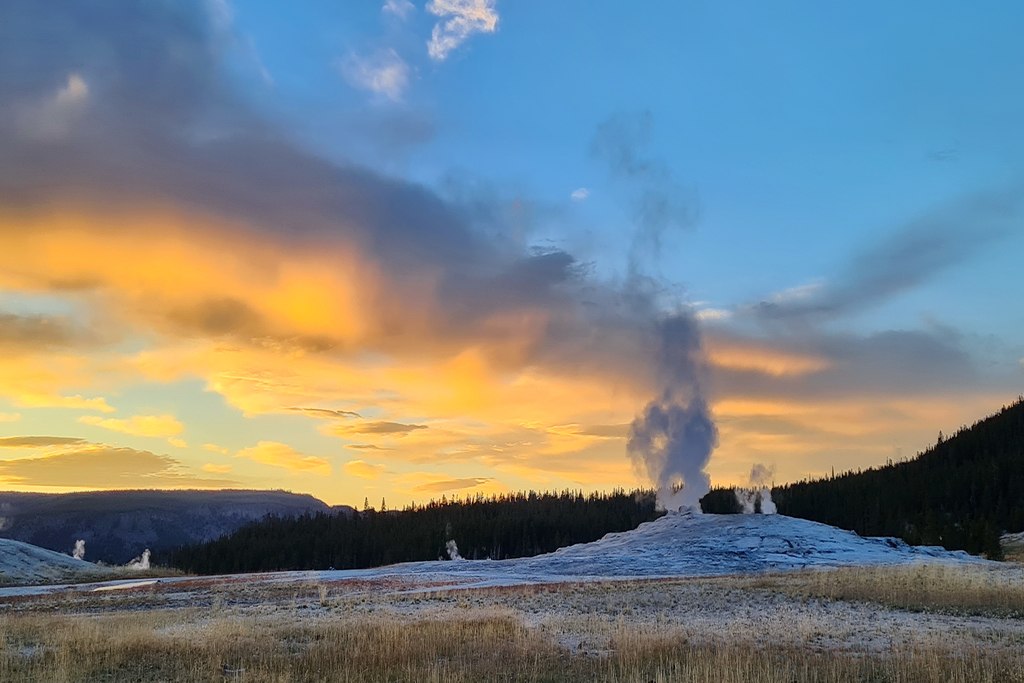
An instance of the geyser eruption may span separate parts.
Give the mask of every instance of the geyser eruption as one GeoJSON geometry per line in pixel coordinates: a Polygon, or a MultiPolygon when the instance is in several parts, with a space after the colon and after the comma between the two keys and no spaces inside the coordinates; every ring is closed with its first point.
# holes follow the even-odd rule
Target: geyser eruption
{"type": "Polygon", "coordinates": [[[734,489],[736,499],[744,514],[777,514],[777,509],[771,497],[771,483],[774,473],[774,468],[758,463],[752,467],[748,482],[748,487],[734,489]]]}
{"type": "Polygon", "coordinates": [[[705,470],[717,440],[717,431],[701,386],[704,362],[699,331],[695,320],[682,313],[665,319],[659,326],[660,357],[657,368],[662,386],[660,395],[649,403],[631,425],[627,449],[635,464],[643,469],[656,486],[659,507],[672,511],[685,507],[700,512],[699,501],[710,489],[710,479],[705,470]]]}
{"type": "Polygon", "coordinates": [[[151,552],[148,548],[144,550],[141,556],[134,559],[126,566],[131,569],[142,570],[146,570],[150,569],[150,558],[151,552]]]}
{"type": "Polygon", "coordinates": [[[79,560],[84,560],[85,556],[85,542],[82,538],[78,540],[76,540],[72,554],[73,558],[79,560]]]}
{"type": "Polygon", "coordinates": [[[460,560],[465,559],[460,555],[456,541],[453,539],[446,542],[446,551],[448,555],[450,560],[460,560]]]}

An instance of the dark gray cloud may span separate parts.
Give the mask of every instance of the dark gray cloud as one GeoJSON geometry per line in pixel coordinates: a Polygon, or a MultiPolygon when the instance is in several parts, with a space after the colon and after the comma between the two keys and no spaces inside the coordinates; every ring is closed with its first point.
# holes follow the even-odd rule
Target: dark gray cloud
{"type": "MultiPolygon", "coordinates": [[[[124,9],[99,1],[39,3],[17,0],[0,5],[0,107],[1,112],[26,111],[54,102],[74,74],[85,85],[73,119],[59,135],[39,137],[26,130],[24,117],[0,113],[0,139],[6,152],[0,162],[0,200],[9,205],[32,206],[69,199],[104,204],[154,201],[227,217],[292,244],[329,249],[338,242],[356,246],[394,278],[425,276],[436,282],[440,308],[430,317],[431,330],[424,330],[406,304],[382,300],[373,308],[377,326],[374,337],[380,351],[446,352],[507,338],[510,330],[493,322],[544,313],[550,321],[532,343],[516,347],[528,356],[507,356],[496,360],[516,364],[574,359],[557,370],[589,366],[614,372],[618,365],[607,362],[648,334],[652,306],[624,305],[620,289],[594,280],[572,254],[556,249],[525,249],[515,221],[501,200],[466,185],[448,200],[423,186],[389,178],[361,166],[327,160],[307,152],[262,122],[235,97],[222,74],[223,40],[211,28],[203,3],[143,1],[124,9]]],[[[292,331],[273,329],[243,302],[211,293],[210,299],[161,311],[157,302],[149,312],[157,324],[188,336],[230,336],[243,343],[284,342],[312,352],[348,352],[344,344],[333,338],[296,338],[292,331]]],[[[90,289],[103,283],[76,281],[40,285],[90,289]]]]}
{"type": "Polygon", "coordinates": [[[330,409],[313,408],[301,407],[294,407],[289,410],[302,413],[309,416],[322,419],[353,418],[361,418],[360,414],[356,412],[350,411],[330,409]]]}
{"type": "Polygon", "coordinates": [[[85,439],[72,437],[46,436],[15,436],[0,438],[0,448],[32,448],[54,446],[63,446],[87,443],[85,439]]]}
{"type": "Polygon", "coordinates": [[[386,421],[374,421],[339,427],[335,432],[339,434],[372,434],[395,435],[403,435],[417,430],[426,429],[427,425],[412,424],[408,424],[386,421]]]}
{"type": "Polygon", "coordinates": [[[6,313],[0,313],[0,349],[8,353],[23,351],[35,351],[74,347],[94,343],[98,340],[93,332],[75,324],[66,318],[40,315],[25,316],[6,313]]]}
{"type": "Polygon", "coordinates": [[[174,308],[166,312],[167,322],[186,333],[190,331],[203,336],[217,336],[226,335],[248,337],[258,337],[266,335],[266,327],[260,316],[245,303],[234,298],[226,297],[211,297],[192,306],[174,308]]]}
{"type": "MultiPolygon", "coordinates": [[[[798,336],[771,338],[772,346],[828,361],[826,367],[812,372],[776,376],[756,371],[725,368],[715,368],[715,390],[721,396],[806,399],[811,398],[868,397],[874,395],[906,396],[949,391],[951,387],[1009,387],[1011,378],[998,378],[977,363],[968,340],[945,328],[919,330],[889,330],[871,334],[831,333],[809,330],[798,336]]],[[[744,342],[756,343],[745,337],[744,342]]]]}
{"type": "Polygon", "coordinates": [[[977,195],[943,207],[904,226],[899,230],[857,254],[820,287],[803,296],[776,301],[763,301],[748,309],[760,320],[771,323],[806,324],[823,322],[859,312],[886,302],[893,297],[911,289],[974,257],[984,248],[1021,227],[1020,206],[1021,188],[1012,188],[1002,192],[977,195]]]}
{"type": "MultiPolygon", "coordinates": [[[[134,202],[179,206],[232,220],[292,248],[354,246],[391,278],[436,282],[437,307],[426,320],[406,297],[388,299],[386,291],[365,305],[371,314],[373,352],[449,355],[468,346],[483,347],[497,366],[539,365],[558,373],[592,372],[631,384],[653,373],[646,351],[658,347],[654,290],[640,286],[637,274],[625,286],[599,281],[571,254],[561,249],[529,249],[522,234],[522,216],[509,209],[529,202],[506,202],[493,192],[463,183],[446,198],[423,186],[390,178],[356,164],[328,160],[305,150],[260,120],[234,93],[223,74],[222,55],[228,44],[211,25],[204,2],[142,0],[125,9],[99,0],[37,2],[16,0],[0,4],[0,161],[0,203],[28,207],[67,200],[114,206],[134,202]],[[25,129],[25,117],[11,113],[51,105],[75,75],[88,91],[69,104],[75,111],[59,134],[39,136],[25,129]],[[542,319],[530,338],[507,343],[523,330],[522,320],[542,319]]],[[[345,342],[327,337],[299,337],[290,329],[278,329],[241,301],[212,292],[207,300],[173,305],[153,301],[145,310],[157,328],[186,336],[230,337],[235,343],[292,347],[314,353],[351,353],[345,342]]],[[[667,215],[643,209],[637,220],[655,232],[683,221],[667,168],[630,150],[646,143],[644,121],[635,140],[629,123],[610,123],[595,145],[644,193],[661,191],[670,201],[667,215]]],[[[103,283],[81,281],[43,282],[39,286],[91,289],[103,283]]],[[[640,197],[639,201],[654,206],[661,202],[640,197]]]]}

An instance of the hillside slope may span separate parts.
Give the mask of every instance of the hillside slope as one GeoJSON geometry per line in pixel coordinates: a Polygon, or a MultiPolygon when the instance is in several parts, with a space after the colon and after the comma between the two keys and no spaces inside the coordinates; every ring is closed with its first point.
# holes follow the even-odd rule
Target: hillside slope
{"type": "Polygon", "coordinates": [[[111,574],[112,570],[29,544],[7,539],[0,539],[0,584],[16,584],[49,583],[88,579],[103,579],[111,574]]]}
{"type": "Polygon", "coordinates": [[[948,438],[940,436],[935,445],[912,460],[820,480],[797,483],[773,489],[773,496],[780,513],[821,522],[873,536],[897,536],[913,544],[940,545],[950,549],[962,549],[996,558],[1000,556],[999,538],[1002,533],[1024,531],[1024,399],[1018,399],[1015,403],[948,438]]]}
{"type": "Polygon", "coordinates": [[[0,492],[0,538],[15,539],[60,552],[69,552],[78,538],[86,540],[86,560],[124,564],[148,547],[154,552],[154,561],[159,561],[162,553],[177,546],[209,540],[232,532],[245,524],[271,514],[283,517],[331,510],[326,504],[311,496],[278,491],[167,491],[145,490],[50,494],[0,492]]]}

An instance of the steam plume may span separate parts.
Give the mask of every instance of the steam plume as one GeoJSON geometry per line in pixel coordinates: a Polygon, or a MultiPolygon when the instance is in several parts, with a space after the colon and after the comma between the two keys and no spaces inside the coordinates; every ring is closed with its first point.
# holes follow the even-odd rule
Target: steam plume
{"type": "Polygon", "coordinates": [[[673,511],[687,506],[699,511],[699,501],[710,489],[710,479],[705,469],[717,441],[717,431],[701,386],[704,365],[699,331],[695,321],[689,316],[678,314],[664,320],[659,327],[660,345],[659,369],[662,386],[660,396],[650,402],[632,424],[627,449],[635,464],[643,470],[656,485],[659,507],[673,511]]]}
{"type": "Polygon", "coordinates": [[[150,557],[151,553],[149,549],[145,549],[141,556],[134,559],[128,563],[127,567],[132,569],[141,570],[146,570],[150,569],[150,557]]]}
{"type": "Polygon", "coordinates": [[[735,489],[735,496],[744,514],[777,514],[777,509],[771,497],[771,484],[775,468],[758,463],[752,467],[748,482],[748,487],[735,489]]]}
{"type": "Polygon", "coordinates": [[[84,560],[85,556],[85,541],[82,539],[80,539],[75,542],[75,544],[72,555],[75,559],[84,560]]]}
{"type": "Polygon", "coordinates": [[[450,560],[460,560],[464,559],[460,554],[457,545],[456,541],[453,539],[446,542],[446,550],[450,560]]]}

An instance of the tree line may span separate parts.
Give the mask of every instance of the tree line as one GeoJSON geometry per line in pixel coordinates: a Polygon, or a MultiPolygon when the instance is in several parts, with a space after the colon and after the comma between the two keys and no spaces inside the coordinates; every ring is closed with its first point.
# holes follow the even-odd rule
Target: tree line
{"type": "Polygon", "coordinates": [[[585,495],[578,491],[518,493],[450,501],[445,499],[394,511],[366,509],[350,514],[318,512],[291,518],[271,516],[245,526],[218,540],[180,547],[168,555],[166,563],[188,572],[203,574],[279,570],[336,569],[357,569],[410,561],[449,559],[448,542],[454,540],[460,555],[467,559],[503,559],[543,554],[568,545],[593,541],[608,533],[630,530],[663,514],[656,511],[653,491],[617,491],[585,495]]]}
{"type": "Polygon", "coordinates": [[[1001,533],[1024,531],[1024,398],[1020,397],[1012,404],[969,427],[964,427],[948,438],[940,432],[935,445],[911,460],[815,480],[800,482],[773,488],[773,497],[780,513],[830,524],[866,535],[899,537],[914,545],[939,545],[951,550],[959,549],[997,559],[1002,556],[999,540],[1001,533]]]}
{"type": "MultiPolygon", "coordinates": [[[[449,501],[445,499],[396,511],[375,510],[366,505],[361,512],[305,514],[294,518],[268,517],[217,540],[178,548],[165,559],[167,564],[198,574],[292,569],[363,568],[409,561],[448,559],[448,541],[455,541],[461,556],[470,559],[505,559],[546,553],[571,544],[594,541],[611,532],[627,531],[658,517],[653,492],[616,490],[610,493],[520,493],[449,501]]],[[[914,545],[936,545],[1001,559],[1000,533],[1024,530],[1024,397],[948,438],[940,433],[935,445],[912,460],[776,487],[771,491],[779,513],[834,525],[867,536],[897,536],[914,545]]],[[[715,488],[700,501],[705,513],[737,513],[741,511],[731,488],[715,488]]]]}

